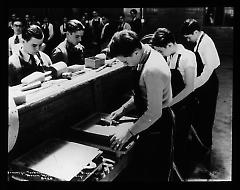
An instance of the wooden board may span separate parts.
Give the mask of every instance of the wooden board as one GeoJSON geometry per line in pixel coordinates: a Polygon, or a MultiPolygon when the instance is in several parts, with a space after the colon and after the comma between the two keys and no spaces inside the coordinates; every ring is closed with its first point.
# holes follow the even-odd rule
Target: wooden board
{"type": "MultiPolygon", "coordinates": [[[[69,181],[72,179],[81,171],[91,162],[103,153],[97,148],[78,143],[71,142],[58,139],[51,139],[47,141],[36,147],[32,150],[18,158],[13,160],[11,164],[19,167],[31,169],[29,171],[33,171],[53,177],[62,181],[69,181]]],[[[20,169],[19,171],[24,171],[20,169]]]]}

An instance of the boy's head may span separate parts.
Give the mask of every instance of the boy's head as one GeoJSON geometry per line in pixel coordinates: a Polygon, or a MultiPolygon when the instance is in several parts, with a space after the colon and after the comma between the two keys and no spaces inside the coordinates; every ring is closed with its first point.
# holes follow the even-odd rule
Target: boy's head
{"type": "Polygon", "coordinates": [[[23,43],[23,47],[25,52],[31,54],[36,54],[41,46],[43,41],[44,35],[42,30],[40,26],[36,25],[31,25],[26,28],[24,28],[22,33],[23,43]]]}
{"type": "Polygon", "coordinates": [[[12,21],[16,19],[16,14],[14,13],[12,13],[11,17],[12,21]]]}
{"type": "Polygon", "coordinates": [[[124,22],[125,18],[125,15],[124,14],[120,14],[119,17],[119,22],[122,22],[120,23],[124,22]]]}
{"type": "Polygon", "coordinates": [[[132,9],[131,8],[130,13],[133,18],[137,16],[137,10],[136,9],[132,9]]]}
{"type": "Polygon", "coordinates": [[[28,14],[26,14],[24,18],[25,18],[26,21],[30,21],[30,15],[28,14]]]}
{"type": "Polygon", "coordinates": [[[93,18],[97,18],[98,16],[98,12],[95,10],[92,11],[92,16],[93,18]]]}
{"type": "Polygon", "coordinates": [[[198,38],[199,34],[200,30],[201,32],[201,27],[199,23],[198,24],[197,20],[190,18],[191,19],[186,19],[183,24],[181,31],[182,35],[184,35],[184,36],[188,41],[192,42],[196,42],[198,38]]]}
{"type": "Polygon", "coordinates": [[[110,51],[112,56],[117,58],[124,63],[129,66],[136,66],[140,60],[139,54],[140,56],[140,50],[142,50],[142,45],[140,41],[140,40],[135,32],[130,30],[121,30],[123,31],[116,32],[113,36],[109,44],[110,51]]]}
{"type": "Polygon", "coordinates": [[[63,22],[66,23],[67,23],[68,19],[68,17],[66,16],[63,17],[63,22]]]}
{"type": "Polygon", "coordinates": [[[105,15],[102,15],[102,23],[105,24],[109,22],[109,18],[107,14],[103,14],[105,15]]]}
{"type": "Polygon", "coordinates": [[[68,41],[69,42],[74,45],[76,45],[80,42],[81,42],[82,37],[84,33],[84,30],[85,28],[81,22],[75,19],[68,21],[67,24],[66,28],[67,32],[66,36],[68,41]]]}
{"type": "Polygon", "coordinates": [[[48,23],[49,21],[48,17],[45,16],[43,20],[43,23],[48,23]]]}
{"type": "Polygon", "coordinates": [[[150,43],[151,43],[152,47],[159,52],[164,56],[168,56],[172,54],[174,51],[174,46],[176,43],[175,37],[173,33],[167,29],[165,28],[158,28],[154,33],[150,43]]]}
{"type": "Polygon", "coordinates": [[[21,34],[22,33],[23,25],[23,24],[20,18],[16,18],[13,22],[13,26],[12,27],[14,31],[14,34],[17,35],[21,34]]]}

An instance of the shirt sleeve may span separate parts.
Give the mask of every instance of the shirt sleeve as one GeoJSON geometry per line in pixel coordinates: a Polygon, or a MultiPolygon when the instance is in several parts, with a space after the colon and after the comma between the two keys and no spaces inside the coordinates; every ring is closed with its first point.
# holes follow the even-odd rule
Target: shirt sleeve
{"type": "Polygon", "coordinates": [[[121,106],[124,108],[124,112],[126,112],[127,113],[135,108],[134,100],[134,96],[132,95],[128,101],[123,105],[121,106]]]}
{"type": "Polygon", "coordinates": [[[12,53],[12,47],[11,49],[12,45],[11,42],[11,38],[9,38],[8,41],[8,49],[9,57],[12,53]]]}
{"type": "Polygon", "coordinates": [[[45,62],[46,66],[51,66],[52,64],[52,62],[50,58],[46,53],[44,57],[45,57],[45,62]]]}
{"type": "Polygon", "coordinates": [[[218,54],[215,46],[213,42],[212,41],[208,41],[199,45],[199,53],[202,60],[204,66],[203,71],[200,76],[196,78],[194,86],[194,89],[196,89],[205,84],[210,77],[214,69],[218,67],[220,64],[220,62],[218,54]]]}
{"type": "Polygon", "coordinates": [[[124,25],[124,29],[131,30],[131,28],[130,24],[126,23],[124,25]]]}
{"type": "Polygon", "coordinates": [[[8,65],[8,85],[11,86],[17,85],[20,84],[20,79],[18,73],[18,68],[13,64],[18,61],[20,60],[16,59],[14,58],[16,57],[11,57],[13,56],[9,57],[8,62],[9,62],[8,65]]]}
{"type": "Polygon", "coordinates": [[[147,104],[147,109],[145,112],[137,121],[132,127],[131,130],[133,134],[136,134],[148,128],[156,121],[161,117],[162,113],[162,100],[164,84],[165,84],[162,74],[157,70],[153,70],[146,73],[144,78],[147,92],[147,100],[148,106],[147,104]]]}
{"type": "Polygon", "coordinates": [[[182,64],[184,69],[191,67],[192,68],[196,68],[197,64],[196,62],[196,58],[194,53],[190,54],[192,53],[188,53],[187,55],[186,53],[186,57],[185,55],[182,60],[182,64]]]}
{"type": "Polygon", "coordinates": [[[60,61],[64,61],[64,57],[62,52],[59,48],[55,48],[52,52],[51,55],[51,59],[52,63],[56,63],[60,61]]]}
{"type": "Polygon", "coordinates": [[[49,24],[49,38],[50,40],[53,36],[54,35],[53,26],[52,24],[49,24]]]}
{"type": "Polygon", "coordinates": [[[64,34],[63,29],[63,25],[61,25],[60,28],[60,33],[63,35],[64,34]]]}

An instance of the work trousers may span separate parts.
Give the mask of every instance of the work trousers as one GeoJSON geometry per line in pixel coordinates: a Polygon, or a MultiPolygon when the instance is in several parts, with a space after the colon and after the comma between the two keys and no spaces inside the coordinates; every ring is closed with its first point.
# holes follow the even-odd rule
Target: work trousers
{"type": "Polygon", "coordinates": [[[179,173],[184,180],[187,177],[188,173],[188,169],[189,153],[187,148],[188,142],[188,138],[191,125],[192,113],[191,106],[189,103],[188,105],[184,105],[180,106],[176,109],[174,109],[175,117],[175,124],[174,143],[174,161],[179,173]]]}
{"type": "Polygon", "coordinates": [[[173,115],[171,112],[170,108],[163,109],[161,118],[154,123],[151,127],[144,131],[139,134],[139,138],[136,142],[135,145],[131,151],[131,159],[127,167],[120,178],[121,181],[136,181],[143,182],[156,181],[154,182],[161,181],[168,181],[172,167],[173,159],[173,152],[172,148],[173,144],[173,129],[174,125],[173,121],[173,115]]]}
{"type": "Polygon", "coordinates": [[[196,131],[198,135],[198,136],[202,142],[207,148],[211,149],[212,143],[212,132],[215,116],[217,99],[219,88],[219,83],[218,78],[215,71],[214,71],[208,81],[202,86],[195,90],[195,95],[200,103],[194,108],[194,111],[193,126],[196,131]]]}

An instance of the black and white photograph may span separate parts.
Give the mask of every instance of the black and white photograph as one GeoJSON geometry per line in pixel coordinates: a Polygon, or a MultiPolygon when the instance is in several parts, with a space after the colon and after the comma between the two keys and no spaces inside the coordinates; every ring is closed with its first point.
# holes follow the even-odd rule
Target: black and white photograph
{"type": "Polygon", "coordinates": [[[7,158],[6,184],[32,182],[48,182],[89,183],[161,182],[178,183],[201,182],[231,182],[233,178],[232,154],[233,146],[232,134],[233,102],[234,30],[235,6],[205,5],[199,6],[174,7],[160,6],[146,6],[139,8],[9,8],[7,18],[8,29],[7,33],[8,57],[8,120],[7,143],[8,147],[7,158]]]}

